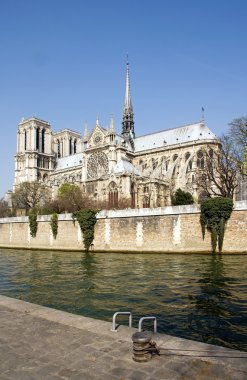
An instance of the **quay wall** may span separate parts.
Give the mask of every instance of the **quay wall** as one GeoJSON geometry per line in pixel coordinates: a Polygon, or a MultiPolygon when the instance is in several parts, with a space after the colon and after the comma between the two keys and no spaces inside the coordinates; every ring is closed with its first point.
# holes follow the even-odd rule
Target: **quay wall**
{"type": "MultiPolygon", "coordinates": [[[[101,211],[97,216],[97,222],[95,228],[95,237],[92,250],[105,252],[149,252],[172,253],[180,252],[187,253],[206,253],[211,251],[210,235],[207,231],[204,241],[202,238],[199,207],[195,205],[187,206],[171,206],[163,208],[147,209],[136,209],[101,211]]],[[[30,236],[28,217],[0,218],[0,247],[57,250],[84,250],[83,239],[78,223],[73,224],[71,214],[60,214],[58,218],[58,230],[57,239],[53,238],[50,223],[50,216],[38,216],[38,230],[35,239],[30,236]]],[[[234,210],[227,224],[224,241],[223,253],[247,253],[247,201],[240,201],[235,204],[234,210]]]]}

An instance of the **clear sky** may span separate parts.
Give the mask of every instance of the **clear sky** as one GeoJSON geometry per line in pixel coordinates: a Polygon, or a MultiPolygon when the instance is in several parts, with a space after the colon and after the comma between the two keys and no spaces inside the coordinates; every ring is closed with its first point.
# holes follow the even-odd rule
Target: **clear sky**
{"type": "Polygon", "coordinates": [[[125,74],[126,52],[129,52],[131,93],[135,116],[135,132],[139,135],[190,123],[201,119],[201,110],[203,105],[208,127],[219,136],[227,130],[229,122],[235,117],[246,116],[247,62],[247,0],[241,0],[82,0],[0,0],[0,124],[1,128],[0,149],[0,197],[12,187],[14,176],[14,160],[17,126],[22,117],[26,118],[34,116],[50,122],[54,131],[64,128],[69,128],[82,133],[85,119],[91,130],[98,114],[102,126],[109,126],[110,114],[114,114],[116,130],[120,133],[125,86],[125,74]]]}

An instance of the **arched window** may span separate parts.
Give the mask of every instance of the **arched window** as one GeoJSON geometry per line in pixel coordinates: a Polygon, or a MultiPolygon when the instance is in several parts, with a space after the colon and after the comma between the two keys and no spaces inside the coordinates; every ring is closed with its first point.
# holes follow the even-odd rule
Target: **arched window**
{"type": "Polygon", "coordinates": [[[45,151],[45,129],[42,129],[41,145],[41,150],[43,154],[45,151]]]}
{"type": "Polygon", "coordinates": [[[109,185],[109,196],[108,194],[109,200],[109,207],[112,208],[116,208],[118,205],[118,191],[116,183],[112,181],[109,185]]]}
{"type": "Polygon", "coordinates": [[[48,178],[48,176],[49,175],[45,174],[43,176],[43,181],[46,182],[47,182],[48,178]]]}
{"type": "Polygon", "coordinates": [[[152,158],[152,167],[154,171],[155,169],[158,165],[158,159],[156,158],[152,158]]]}
{"type": "Polygon", "coordinates": [[[40,142],[40,130],[38,127],[36,130],[36,149],[39,150],[40,142]]]}
{"type": "Polygon", "coordinates": [[[185,155],[185,161],[187,161],[189,159],[190,155],[190,153],[188,151],[185,155]]]}
{"type": "Polygon", "coordinates": [[[149,187],[146,185],[145,184],[143,191],[144,193],[148,193],[149,191],[149,187]]]}
{"type": "Polygon", "coordinates": [[[61,157],[65,156],[64,155],[64,144],[63,139],[61,139],[60,146],[61,151],[60,154],[61,152],[61,157]]]}
{"type": "Polygon", "coordinates": [[[143,208],[149,208],[150,206],[150,197],[148,196],[144,196],[143,201],[143,208]]]}
{"type": "Polygon", "coordinates": [[[186,171],[186,173],[191,170],[192,170],[192,160],[189,160],[186,171]]]}
{"type": "Polygon", "coordinates": [[[61,156],[61,147],[60,140],[58,140],[57,143],[57,153],[59,159],[61,156]]]}
{"type": "Polygon", "coordinates": [[[197,166],[199,169],[203,169],[204,167],[204,158],[203,153],[200,149],[197,153],[197,166]]]}
{"type": "Polygon", "coordinates": [[[41,173],[39,171],[37,174],[37,181],[40,181],[41,179],[41,173]]]}
{"type": "Polygon", "coordinates": [[[177,160],[178,156],[176,153],[173,157],[173,162],[175,162],[177,160]]]}
{"type": "Polygon", "coordinates": [[[74,154],[78,153],[77,152],[77,141],[75,138],[74,143],[74,154]]]}
{"type": "Polygon", "coordinates": [[[24,150],[28,149],[27,148],[27,132],[28,131],[24,130],[24,150]]]}
{"type": "Polygon", "coordinates": [[[41,161],[39,157],[37,159],[37,167],[41,167],[41,161]]]}
{"type": "Polygon", "coordinates": [[[210,149],[208,153],[209,157],[212,158],[213,158],[214,154],[214,153],[213,149],[210,149]]]}
{"type": "Polygon", "coordinates": [[[44,160],[44,168],[49,169],[49,161],[46,157],[44,160]]]}
{"type": "Polygon", "coordinates": [[[131,208],[135,208],[135,187],[134,183],[131,183],[131,208]]]}
{"type": "Polygon", "coordinates": [[[72,153],[72,138],[70,138],[69,141],[69,155],[73,154],[72,153]]]}
{"type": "Polygon", "coordinates": [[[176,174],[176,164],[173,169],[172,176],[173,178],[176,174]]]}

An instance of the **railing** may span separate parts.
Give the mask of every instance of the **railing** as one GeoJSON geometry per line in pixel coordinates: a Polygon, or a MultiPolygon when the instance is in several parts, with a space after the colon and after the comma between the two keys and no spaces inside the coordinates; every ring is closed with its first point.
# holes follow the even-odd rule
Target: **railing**
{"type": "MultiPolygon", "coordinates": [[[[131,329],[132,325],[132,313],[130,312],[116,312],[113,316],[112,324],[112,328],[111,331],[113,332],[117,332],[117,329],[116,320],[118,316],[128,315],[129,317],[129,326],[131,329]]],[[[153,320],[154,322],[154,333],[157,333],[157,318],[154,316],[146,316],[141,318],[140,319],[138,325],[138,331],[141,332],[142,330],[142,325],[143,321],[148,320],[153,320]]]]}
{"type": "Polygon", "coordinates": [[[157,318],[154,316],[145,316],[147,317],[142,317],[139,321],[138,327],[138,331],[141,332],[142,330],[142,322],[145,320],[153,320],[154,322],[154,333],[157,333],[157,318]]]}
{"type": "Polygon", "coordinates": [[[130,312],[116,312],[113,316],[113,322],[111,331],[116,332],[117,332],[116,323],[116,317],[120,315],[129,315],[129,326],[131,329],[132,325],[132,313],[130,312]]]}

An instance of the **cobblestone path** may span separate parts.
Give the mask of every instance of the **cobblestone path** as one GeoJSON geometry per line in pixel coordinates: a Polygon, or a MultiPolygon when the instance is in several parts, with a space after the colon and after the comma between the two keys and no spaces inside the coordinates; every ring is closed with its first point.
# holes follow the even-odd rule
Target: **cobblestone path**
{"type": "Polygon", "coordinates": [[[110,331],[111,325],[110,323],[87,318],[0,296],[0,379],[23,380],[36,379],[34,380],[45,379],[49,380],[70,379],[88,380],[92,379],[109,380],[143,380],[147,379],[156,380],[214,380],[247,380],[247,353],[227,349],[173,337],[166,335],[157,334],[154,339],[162,349],[160,357],[155,357],[147,363],[137,363],[132,360],[132,345],[131,336],[134,331],[122,326],[116,334],[110,331]]]}

